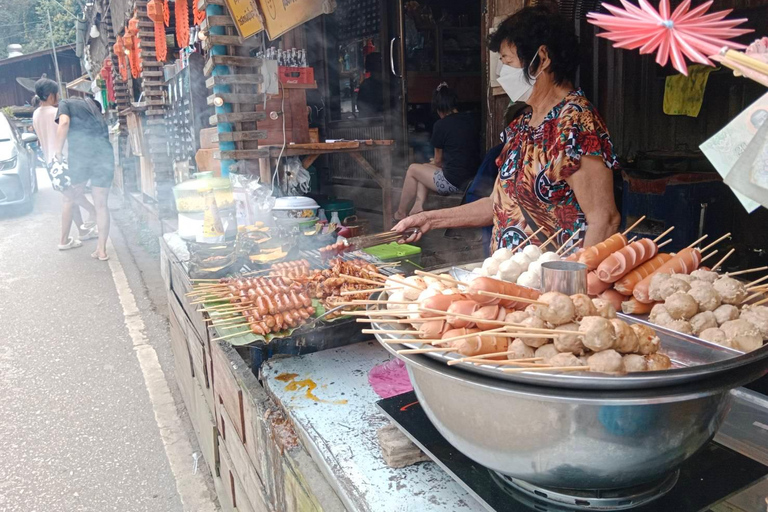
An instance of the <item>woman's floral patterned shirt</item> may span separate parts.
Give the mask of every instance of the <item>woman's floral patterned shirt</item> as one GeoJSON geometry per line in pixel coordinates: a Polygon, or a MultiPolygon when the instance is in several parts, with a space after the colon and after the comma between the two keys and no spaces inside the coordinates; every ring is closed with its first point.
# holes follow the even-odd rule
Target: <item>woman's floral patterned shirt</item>
{"type": "Polygon", "coordinates": [[[582,156],[601,156],[608,169],[614,170],[618,165],[611,140],[603,119],[580,89],[571,92],[549,112],[538,128],[530,126],[531,112],[520,115],[507,127],[502,135],[505,146],[496,162],[500,171],[492,194],[494,214],[494,226],[492,240],[492,250],[502,247],[514,248],[532,233],[518,205],[522,205],[538,227],[545,227],[543,233],[548,237],[559,229],[563,230],[555,240],[560,245],[578,230],[580,234],[568,245],[579,243],[586,230],[585,217],[573,192],[565,180],[579,170],[582,156]]]}

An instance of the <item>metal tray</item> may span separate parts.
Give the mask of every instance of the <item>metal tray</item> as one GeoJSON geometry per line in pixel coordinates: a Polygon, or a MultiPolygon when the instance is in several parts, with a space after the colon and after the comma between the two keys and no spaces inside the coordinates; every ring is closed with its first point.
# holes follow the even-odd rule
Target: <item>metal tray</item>
{"type": "MultiPolygon", "coordinates": [[[[761,360],[768,373],[768,345],[746,354],[689,336],[620,313],[620,318],[629,323],[642,323],[653,327],[661,341],[662,351],[672,359],[674,368],[662,371],[629,373],[624,375],[615,375],[592,372],[570,372],[564,373],[534,372],[504,373],[499,367],[491,364],[458,363],[452,367],[498,379],[514,382],[553,387],[562,387],[584,389],[609,390],[653,388],[678,385],[712,377],[761,360]]],[[[409,348],[424,348],[416,339],[395,335],[377,335],[377,339],[395,339],[402,340],[402,346],[409,348]]],[[[430,353],[422,354],[429,358],[446,363],[464,357],[456,352],[448,353],[430,353]]],[[[373,329],[401,329],[403,327],[383,321],[372,323],[373,329]]],[[[466,278],[467,271],[454,268],[450,272],[457,279],[466,278]]],[[[383,309],[381,304],[368,309],[383,309]]]]}

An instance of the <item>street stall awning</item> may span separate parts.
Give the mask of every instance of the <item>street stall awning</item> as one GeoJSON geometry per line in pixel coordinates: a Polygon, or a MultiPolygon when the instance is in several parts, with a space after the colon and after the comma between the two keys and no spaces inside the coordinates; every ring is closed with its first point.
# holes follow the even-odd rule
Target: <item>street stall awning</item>
{"type": "Polygon", "coordinates": [[[91,93],[92,82],[86,74],[66,84],[66,89],[82,93],[91,93]]]}

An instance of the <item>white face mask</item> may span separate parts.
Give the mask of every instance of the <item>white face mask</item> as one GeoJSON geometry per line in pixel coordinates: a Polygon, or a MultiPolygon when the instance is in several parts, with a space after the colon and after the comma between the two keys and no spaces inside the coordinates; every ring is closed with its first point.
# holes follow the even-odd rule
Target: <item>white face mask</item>
{"type": "MultiPolygon", "coordinates": [[[[526,79],[522,68],[516,68],[503,63],[497,81],[513,102],[520,101],[526,101],[530,96],[533,87],[537,78],[543,70],[540,70],[538,74],[531,77],[530,82],[526,79]]],[[[538,56],[538,51],[531,62],[531,66],[538,56]]],[[[529,67],[529,76],[530,74],[530,65],[529,67]]]]}
{"type": "Polygon", "coordinates": [[[526,101],[530,96],[535,79],[529,83],[526,79],[522,68],[517,68],[507,65],[502,65],[499,76],[497,80],[499,84],[513,102],[520,101],[526,101]]]}

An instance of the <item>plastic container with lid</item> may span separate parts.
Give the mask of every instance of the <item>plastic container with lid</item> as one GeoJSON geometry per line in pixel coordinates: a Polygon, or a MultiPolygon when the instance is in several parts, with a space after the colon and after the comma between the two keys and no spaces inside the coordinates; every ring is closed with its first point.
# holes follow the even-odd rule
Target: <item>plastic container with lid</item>
{"type": "Polygon", "coordinates": [[[228,178],[213,177],[211,172],[195,174],[196,179],[188,180],[177,185],[173,189],[177,211],[186,213],[193,212],[203,212],[205,209],[205,193],[207,189],[212,189],[219,209],[228,209],[234,206],[231,183],[228,178]]]}
{"type": "Polygon", "coordinates": [[[388,244],[384,244],[364,249],[365,252],[375,257],[384,262],[397,261],[408,261],[420,266],[422,251],[420,247],[407,244],[398,244],[396,241],[388,244]]]}
{"type": "Polygon", "coordinates": [[[272,212],[273,216],[277,219],[308,219],[316,217],[320,207],[317,202],[310,198],[301,196],[289,196],[276,199],[272,212]]]}

